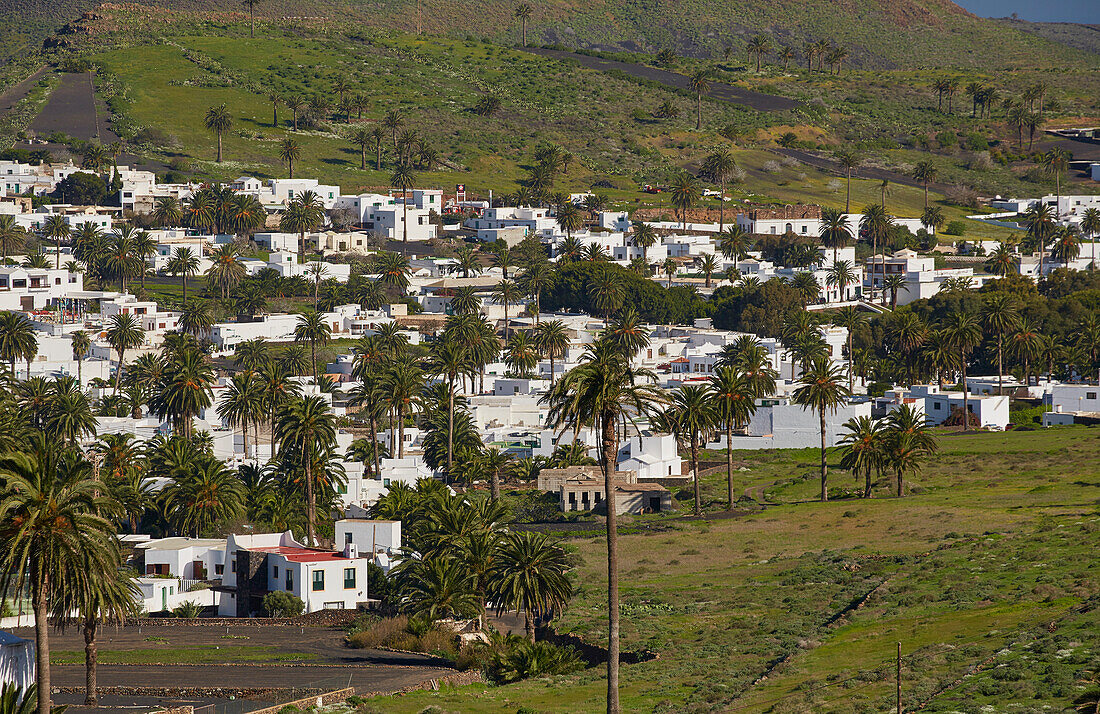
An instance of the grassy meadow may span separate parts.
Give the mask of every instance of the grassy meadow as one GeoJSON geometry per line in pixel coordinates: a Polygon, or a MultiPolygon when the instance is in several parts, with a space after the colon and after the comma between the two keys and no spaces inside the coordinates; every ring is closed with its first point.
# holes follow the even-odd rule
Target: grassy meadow
{"type": "MultiPolygon", "coordinates": [[[[624,651],[653,649],[660,659],[622,667],[623,710],[653,712],[892,712],[896,642],[902,642],[903,696],[907,711],[952,712],[1066,712],[1100,662],[1100,581],[1093,566],[1100,525],[1100,429],[1070,427],[1051,430],[943,436],[939,452],[911,482],[905,499],[890,498],[891,484],[883,480],[870,500],[857,499],[851,475],[836,469],[832,475],[835,500],[816,503],[816,455],[813,450],[735,454],[737,492],[764,493],[765,510],[736,519],[655,520],[642,529],[627,520],[620,543],[624,651]]],[[[583,712],[600,710],[604,687],[601,667],[575,675],[534,680],[503,687],[460,687],[370,702],[381,712],[418,712],[432,704],[448,712],[514,711],[583,712]]],[[[566,541],[583,563],[576,573],[577,594],[558,626],[596,642],[605,636],[605,539],[588,535],[566,541]]],[[[703,496],[711,513],[724,507],[725,472],[706,476],[703,496]]],[[[689,508],[688,488],[678,495],[689,508]]]]}

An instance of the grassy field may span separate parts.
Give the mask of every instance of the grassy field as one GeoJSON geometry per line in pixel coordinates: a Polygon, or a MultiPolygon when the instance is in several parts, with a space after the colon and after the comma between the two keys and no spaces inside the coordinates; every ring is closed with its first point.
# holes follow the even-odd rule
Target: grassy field
{"type": "MultiPolygon", "coordinates": [[[[971,712],[1063,712],[1084,687],[1083,677],[1100,664],[1100,582],[1092,566],[1100,523],[1100,430],[1075,427],[1051,430],[942,437],[941,451],[911,483],[912,493],[901,500],[889,497],[890,483],[877,484],[873,500],[856,499],[851,476],[838,470],[831,476],[836,498],[825,505],[813,501],[817,478],[814,450],[737,454],[737,492],[764,487],[767,509],[739,519],[654,522],[643,533],[627,524],[620,540],[624,650],[652,649],[661,659],[623,667],[623,704],[627,711],[878,712],[892,710],[896,642],[902,645],[903,693],[908,711],[971,712]]],[[[600,668],[573,676],[536,680],[499,688],[466,687],[375,701],[384,711],[417,712],[430,704],[454,712],[510,711],[521,705],[534,711],[579,712],[599,710],[604,686],[600,668]]],[[[585,536],[568,542],[584,562],[577,574],[578,591],[560,626],[595,642],[604,637],[604,539],[585,536]]],[[[704,496],[711,511],[723,508],[725,472],[705,478],[704,496]]]]}

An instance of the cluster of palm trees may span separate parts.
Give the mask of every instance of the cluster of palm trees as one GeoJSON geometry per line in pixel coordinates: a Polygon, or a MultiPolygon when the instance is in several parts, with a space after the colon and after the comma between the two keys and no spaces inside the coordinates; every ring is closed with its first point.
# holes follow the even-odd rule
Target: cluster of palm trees
{"type": "MultiPolygon", "coordinates": [[[[824,71],[827,64],[831,72],[839,73],[842,66],[851,54],[847,49],[828,40],[823,40],[805,41],[801,49],[801,55],[806,60],[807,71],[814,72],[814,59],[818,61],[818,71],[824,71]]],[[[788,69],[791,62],[798,59],[799,52],[789,45],[774,45],[767,35],[759,34],[752,37],[747,41],[745,49],[750,61],[755,57],[757,73],[761,71],[765,57],[773,54],[778,61],[782,61],[784,72],[788,69]]]]}
{"type": "Polygon", "coordinates": [[[414,487],[395,483],[372,508],[373,517],[403,521],[404,551],[409,555],[389,574],[394,582],[393,602],[401,611],[433,621],[450,617],[477,617],[483,628],[490,602],[499,611],[515,611],[523,616],[528,640],[534,642],[536,623],[547,622],[567,604],[573,590],[567,574],[571,568],[564,550],[547,536],[529,531],[507,531],[508,512],[501,502],[492,499],[452,495],[439,481],[421,481],[414,487]]]}
{"type": "Polygon", "coordinates": [[[1021,248],[1039,254],[1040,275],[1045,273],[1045,262],[1049,248],[1051,261],[1068,265],[1080,257],[1082,238],[1086,236],[1093,247],[1089,269],[1096,270],[1095,240],[1100,234],[1100,209],[1088,208],[1082,214],[1079,225],[1058,225],[1055,207],[1041,203],[1035,203],[1023,214],[1027,229],[1022,238],[1013,237],[1000,243],[987,257],[986,264],[989,271],[1001,277],[1019,273],[1020,256],[1018,252],[1021,248]]]}

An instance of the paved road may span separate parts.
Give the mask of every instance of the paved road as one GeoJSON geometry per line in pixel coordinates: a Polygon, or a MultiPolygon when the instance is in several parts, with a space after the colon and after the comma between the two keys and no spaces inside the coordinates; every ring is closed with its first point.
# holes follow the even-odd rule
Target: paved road
{"type": "MultiPolygon", "coordinates": [[[[335,689],[351,686],[364,691],[391,692],[451,673],[454,669],[385,665],[336,667],[217,665],[101,665],[97,669],[99,687],[128,686],[178,688],[279,688],[316,688],[335,689]]],[[[85,671],[83,665],[55,665],[51,667],[51,684],[60,687],[80,687],[84,685],[85,671]]]]}
{"type": "Polygon", "coordinates": [[[58,87],[54,90],[42,112],[32,121],[30,128],[40,136],[47,136],[55,132],[60,132],[79,139],[89,140],[95,138],[105,145],[119,140],[118,136],[106,125],[107,111],[95,98],[91,73],[63,73],[58,87]]]}
{"type": "MultiPolygon", "coordinates": [[[[669,86],[690,91],[689,78],[684,75],[643,65],[607,59],[565,51],[540,48],[526,48],[528,52],[556,59],[575,61],[588,68],[605,71],[610,70],[617,70],[634,77],[657,82],[669,86]]],[[[788,98],[751,91],[723,82],[711,82],[708,94],[710,98],[744,106],[761,111],[781,111],[793,109],[798,105],[797,101],[788,98]]]]}
{"type": "Polygon", "coordinates": [[[52,69],[48,66],[43,66],[38,70],[26,79],[14,85],[0,95],[0,113],[6,112],[12,108],[27,95],[36,82],[48,72],[52,69]]]}

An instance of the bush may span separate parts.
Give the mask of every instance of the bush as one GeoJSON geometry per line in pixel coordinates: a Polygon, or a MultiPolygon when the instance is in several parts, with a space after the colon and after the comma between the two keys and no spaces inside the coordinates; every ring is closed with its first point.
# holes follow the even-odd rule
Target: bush
{"type": "Polygon", "coordinates": [[[289,593],[281,591],[271,592],[264,596],[262,603],[263,610],[270,617],[294,617],[302,614],[304,610],[304,602],[299,598],[289,593]]]}
{"type": "Polygon", "coordinates": [[[73,205],[102,205],[107,197],[107,186],[105,182],[100,176],[90,173],[79,171],[74,173],[57,183],[53,196],[73,205]]]}
{"type": "Polygon", "coordinates": [[[382,647],[408,651],[427,653],[453,660],[458,654],[453,633],[439,628],[433,623],[423,619],[396,616],[389,618],[381,618],[373,622],[364,621],[362,628],[347,637],[346,644],[349,648],[362,649],[372,649],[382,647]]]}
{"type": "Polygon", "coordinates": [[[174,617],[184,619],[194,619],[199,617],[204,607],[192,601],[186,601],[171,611],[174,617]]]}
{"type": "Polygon", "coordinates": [[[962,236],[966,233],[966,226],[964,222],[959,220],[950,221],[944,230],[945,235],[962,236]]]}
{"type": "Polygon", "coordinates": [[[573,673],[583,668],[583,663],[572,648],[560,647],[547,642],[537,642],[531,643],[524,641],[516,644],[510,637],[507,648],[495,653],[485,668],[486,677],[495,684],[508,684],[533,677],[573,673]]]}

